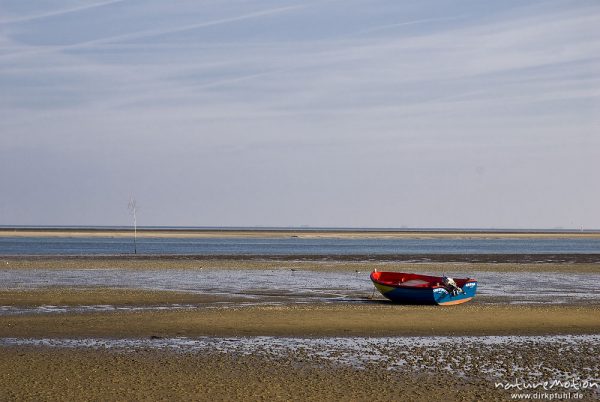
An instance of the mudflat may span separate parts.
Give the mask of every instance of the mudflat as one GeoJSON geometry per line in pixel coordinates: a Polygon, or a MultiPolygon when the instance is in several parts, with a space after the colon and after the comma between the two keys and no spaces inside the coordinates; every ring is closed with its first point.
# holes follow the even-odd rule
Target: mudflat
{"type": "MultiPolygon", "coordinates": [[[[216,276],[236,274],[231,269],[252,276],[271,272],[276,278],[303,273],[302,279],[322,271],[343,273],[342,278],[366,277],[375,266],[379,270],[458,272],[499,272],[494,278],[540,273],[543,278],[575,273],[577,277],[598,277],[600,263],[572,263],[458,262],[400,262],[389,259],[362,260],[314,257],[297,258],[166,256],[151,257],[111,256],[0,257],[2,271],[34,276],[37,284],[0,288],[0,368],[0,400],[9,400],[292,400],[396,400],[429,401],[434,397],[449,401],[510,400],[511,392],[497,387],[494,383],[580,378],[585,381],[599,378],[598,363],[600,324],[600,302],[592,295],[575,303],[513,304],[502,298],[477,299],[463,305],[449,307],[393,305],[380,297],[370,298],[371,284],[365,279],[366,288],[343,299],[299,300],[287,294],[225,293],[226,286],[200,292],[166,289],[127,288],[77,285],[45,286],[38,276],[74,275],[72,270],[103,270],[119,275],[134,272],[134,277],[167,280],[178,270],[193,277],[217,270],[216,276]],[[65,311],[36,309],[63,306],[65,311]],[[273,347],[293,344],[271,354],[273,347]],[[184,345],[207,344],[202,350],[184,345]]],[[[597,389],[586,389],[581,400],[596,400],[600,394],[597,389]]]]}
{"type": "Polygon", "coordinates": [[[430,401],[433,390],[448,390],[443,399],[449,401],[504,400],[503,393],[497,391],[490,383],[475,379],[462,380],[449,374],[414,374],[371,368],[359,369],[312,361],[310,357],[292,355],[278,359],[249,355],[245,356],[213,353],[199,354],[187,354],[150,350],[138,350],[134,352],[16,347],[2,349],[0,356],[0,400],[160,400],[253,401],[257,400],[298,401],[346,400],[369,401],[388,401],[397,400],[430,401]]]}
{"type": "Polygon", "coordinates": [[[600,255],[573,255],[573,261],[562,261],[571,257],[563,255],[557,258],[561,261],[553,261],[550,257],[544,256],[551,261],[541,263],[528,261],[528,257],[539,259],[541,256],[485,255],[464,256],[430,255],[425,254],[418,257],[374,255],[366,256],[355,255],[339,256],[203,256],[180,256],[166,255],[144,256],[127,255],[103,256],[86,255],[78,256],[0,256],[0,269],[17,269],[21,270],[40,269],[120,269],[143,270],[170,270],[179,269],[200,270],[204,269],[229,270],[294,270],[355,272],[368,273],[374,269],[382,270],[412,272],[435,271],[443,272],[456,271],[472,272],[477,271],[508,272],[563,272],[600,273],[600,255]],[[410,262],[417,257],[418,262],[410,262]]]}
{"type": "Polygon", "coordinates": [[[381,301],[372,304],[255,306],[212,309],[204,308],[189,310],[160,310],[93,313],[0,315],[0,337],[45,337],[60,338],[87,337],[128,338],[158,336],[163,337],[186,336],[306,336],[313,337],[336,336],[402,336],[477,335],[535,335],[558,334],[589,334],[600,333],[600,305],[570,306],[479,305],[475,304],[460,306],[454,308],[431,306],[395,306],[381,301]]]}
{"type": "Polygon", "coordinates": [[[11,290],[0,290],[0,306],[11,307],[62,306],[74,307],[79,306],[96,306],[101,305],[118,307],[123,306],[157,306],[182,305],[198,305],[226,301],[234,303],[243,299],[230,296],[226,298],[219,295],[154,290],[122,289],[99,287],[50,287],[46,288],[11,290]]]}

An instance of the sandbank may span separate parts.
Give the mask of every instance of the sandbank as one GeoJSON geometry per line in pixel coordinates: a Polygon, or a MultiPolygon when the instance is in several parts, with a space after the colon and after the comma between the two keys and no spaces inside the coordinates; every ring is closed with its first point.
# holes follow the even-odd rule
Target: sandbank
{"type": "Polygon", "coordinates": [[[222,301],[233,302],[245,300],[231,295],[225,297],[219,294],[193,293],[171,291],[149,290],[97,287],[49,287],[33,289],[0,289],[0,306],[28,307],[49,305],[54,306],[81,306],[100,305],[123,306],[144,306],[195,305],[213,303],[222,301]]]}
{"type": "Polygon", "coordinates": [[[84,255],[82,256],[0,256],[0,269],[133,269],[137,270],[156,269],[176,269],[263,270],[268,269],[325,271],[370,272],[375,269],[381,270],[419,272],[425,271],[434,272],[456,271],[469,272],[483,271],[506,272],[567,272],[600,273],[600,255],[573,255],[571,260],[569,255],[562,255],[553,259],[547,255],[538,256],[488,255],[463,256],[433,255],[411,256],[404,255],[394,256],[223,256],[198,255],[192,256],[140,255],[98,256],[84,255]]]}
{"type": "Polygon", "coordinates": [[[141,311],[94,313],[5,315],[0,317],[0,337],[48,337],[61,338],[84,337],[104,337],[121,338],[158,336],[162,337],[177,336],[308,336],[312,337],[335,336],[421,336],[444,335],[535,335],[558,334],[600,334],[600,305],[568,306],[556,305],[540,306],[518,305],[488,305],[470,304],[452,307],[391,305],[383,300],[360,304],[255,306],[212,309],[202,308],[191,310],[141,311]]]}

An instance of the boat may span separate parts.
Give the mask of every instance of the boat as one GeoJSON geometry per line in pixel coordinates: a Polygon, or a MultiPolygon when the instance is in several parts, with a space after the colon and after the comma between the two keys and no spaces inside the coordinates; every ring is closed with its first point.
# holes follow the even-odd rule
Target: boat
{"type": "Polygon", "coordinates": [[[381,272],[375,271],[371,273],[370,278],[376,287],[383,296],[395,303],[414,304],[453,305],[464,303],[469,301],[475,297],[477,286],[477,282],[474,278],[454,279],[444,276],[440,277],[417,274],[413,273],[391,272],[381,272]]]}

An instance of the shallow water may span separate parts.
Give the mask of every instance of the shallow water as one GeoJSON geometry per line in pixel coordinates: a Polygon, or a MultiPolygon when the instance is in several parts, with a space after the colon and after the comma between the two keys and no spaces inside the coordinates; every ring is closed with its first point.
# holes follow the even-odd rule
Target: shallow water
{"type": "MultiPolygon", "coordinates": [[[[104,312],[148,311],[188,310],[209,309],[222,309],[233,308],[238,309],[259,306],[276,306],[284,304],[282,301],[275,301],[257,300],[259,301],[222,301],[192,304],[185,304],[177,303],[150,305],[80,305],[51,305],[29,306],[9,306],[11,305],[0,306],[0,315],[43,314],[87,313],[104,312]]],[[[298,304],[306,302],[297,301],[298,304]]],[[[254,298],[248,297],[251,300],[254,298]]]]}

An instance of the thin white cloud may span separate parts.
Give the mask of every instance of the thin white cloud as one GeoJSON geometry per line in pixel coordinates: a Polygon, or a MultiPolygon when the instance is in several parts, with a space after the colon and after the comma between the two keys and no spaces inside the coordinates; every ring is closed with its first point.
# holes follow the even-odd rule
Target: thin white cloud
{"type": "Polygon", "coordinates": [[[430,23],[450,21],[458,20],[465,17],[459,16],[453,16],[455,17],[433,18],[421,19],[409,21],[404,21],[396,23],[376,26],[361,30],[351,34],[347,35],[349,37],[362,35],[375,32],[389,30],[401,27],[408,26],[430,23]]]}
{"type": "Polygon", "coordinates": [[[0,24],[13,24],[33,21],[48,18],[60,16],[68,14],[73,13],[84,11],[95,8],[109,6],[115,4],[121,3],[129,0],[112,0],[108,1],[95,3],[64,9],[48,12],[40,14],[32,15],[25,16],[2,20],[0,20],[0,24]]]}
{"type": "Polygon", "coordinates": [[[68,45],[52,46],[40,46],[34,47],[28,46],[24,46],[25,50],[17,52],[0,55],[0,57],[9,58],[34,55],[41,53],[57,52],[85,48],[91,48],[97,45],[129,40],[134,40],[159,36],[187,31],[245,20],[257,18],[296,10],[307,6],[302,5],[291,6],[272,8],[236,16],[180,26],[166,29],[149,30],[118,35],[110,36],[68,45]]]}
{"type": "MultiPolygon", "coordinates": [[[[123,107],[144,108],[159,104],[166,108],[170,102],[180,107],[187,103],[199,105],[213,113],[217,104],[227,111],[234,100],[254,91],[252,106],[238,115],[273,116],[300,114],[364,114],[369,113],[404,115],[442,113],[446,110],[463,111],[480,111],[507,102],[525,105],[544,101],[594,98],[593,86],[578,88],[570,84],[562,88],[554,85],[564,80],[561,73],[550,78],[554,84],[533,87],[527,82],[544,76],[537,74],[522,75],[519,70],[540,66],[574,62],[600,49],[600,41],[589,40],[569,47],[563,52],[531,52],[530,47],[544,48],[544,42],[536,44],[546,31],[553,32],[557,27],[555,14],[537,18],[536,29],[522,31],[531,24],[531,17],[507,21],[501,20],[492,25],[459,26],[439,33],[393,38],[368,37],[361,41],[337,40],[316,41],[307,45],[293,46],[285,44],[236,46],[232,48],[209,47],[200,52],[190,52],[185,63],[172,63],[169,57],[158,57],[153,61],[138,65],[131,71],[129,63],[104,65],[100,62],[81,62],[81,57],[57,53],[54,57],[67,59],[60,64],[55,61],[42,64],[74,71],[81,65],[80,73],[95,74],[100,86],[105,79],[114,89],[94,101],[94,105],[116,110],[123,107]],[[515,31],[520,33],[521,46],[499,47],[493,51],[477,43],[482,37],[498,44],[513,37],[515,31]],[[493,78],[495,82],[489,89],[473,91],[468,81],[491,74],[509,74],[513,75],[493,78]],[[229,66],[246,66],[239,73],[219,75],[217,79],[209,79],[215,72],[226,71],[229,66]],[[283,90],[290,95],[282,99],[269,96],[283,90]],[[443,83],[458,81],[458,86],[444,88],[443,83]],[[348,97],[348,93],[362,94],[358,97],[348,97]],[[513,89],[499,92],[498,88],[509,87],[513,89]],[[414,85],[420,85],[419,91],[410,90],[414,85]],[[394,91],[404,96],[393,96],[394,91]],[[176,78],[187,76],[200,78],[176,78]]],[[[564,32],[593,24],[599,16],[575,14],[564,19],[558,27],[564,32]]],[[[548,46],[564,47],[560,42],[548,46]]]]}

